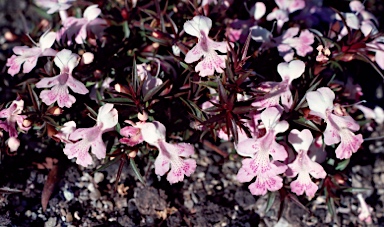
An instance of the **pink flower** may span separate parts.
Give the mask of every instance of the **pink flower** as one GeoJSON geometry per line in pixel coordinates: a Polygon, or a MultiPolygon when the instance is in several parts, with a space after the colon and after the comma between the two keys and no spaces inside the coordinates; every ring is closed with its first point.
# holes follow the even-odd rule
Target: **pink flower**
{"type": "Polygon", "coordinates": [[[23,65],[23,73],[28,73],[35,67],[37,63],[37,59],[41,56],[55,56],[56,51],[50,48],[53,44],[55,40],[56,34],[55,32],[48,32],[41,36],[38,44],[36,44],[36,47],[21,46],[17,46],[13,48],[13,52],[17,55],[12,55],[7,61],[6,66],[10,67],[7,72],[12,76],[20,72],[21,65],[23,65]]]}
{"type": "Polygon", "coordinates": [[[302,75],[305,69],[305,65],[303,61],[299,60],[294,60],[289,63],[282,62],[278,65],[277,70],[283,80],[280,82],[265,82],[261,84],[261,87],[266,88],[267,92],[261,99],[253,103],[252,102],[252,106],[256,106],[262,108],[266,108],[279,105],[280,98],[286,112],[290,109],[293,103],[292,94],[290,90],[290,86],[293,80],[296,79],[302,75]]]}
{"type": "Polygon", "coordinates": [[[262,42],[260,49],[261,50],[277,47],[278,50],[281,57],[283,57],[284,61],[288,62],[292,60],[296,51],[297,55],[304,57],[313,50],[312,44],[314,43],[314,35],[310,31],[306,30],[302,30],[299,36],[298,36],[300,29],[297,27],[292,27],[288,29],[284,32],[282,36],[277,37],[273,37],[271,32],[259,26],[254,26],[250,28],[251,34],[251,38],[257,42],[262,42]]]}
{"type": "Polygon", "coordinates": [[[26,116],[21,114],[24,107],[24,101],[22,100],[16,100],[11,103],[9,107],[0,111],[0,118],[6,118],[6,120],[4,121],[0,121],[0,128],[1,128],[8,132],[10,137],[16,137],[19,135],[18,134],[15,123],[16,124],[18,125],[20,129],[26,131],[30,129],[30,125],[29,127],[24,127],[23,122],[26,118],[26,116]]]}
{"type": "MultiPolygon", "coordinates": [[[[140,79],[143,83],[142,88],[142,93],[144,97],[149,91],[158,86],[164,83],[163,82],[159,77],[154,76],[153,77],[147,69],[147,67],[151,67],[150,66],[144,63],[142,64],[138,64],[137,67],[137,73],[140,79]]],[[[158,70],[160,70],[160,64],[158,64],[158,70]]]]}
{"type": "Polygon", "coordinates": [[[374,59],[379,67],[383,70],[384,70],[384,39],[383,37],[379,37],[370,42],[371,43],[367,43],[367,50],[370,51],[375,52],[375,57],[374,59]]]}
{"type": "Polygon", "coordinates": [[[79,56],[66,49],[63,49],[58,53],[54,59],[54,63],[60,68],[60,74],[56,76],[49,78],[44,78],[39,81],[36,85],[37,88],[51,88],[51,90],[45,90],[40,93],[40,97],[45,104],[50,105],[57,101],[59,107],[66,107],[70,108],[76,100],[74,96],[70,95],[68,88],[71,88],[72,91],[79,94],[84,94],[88,93],[88,89],[79,81],[73,78],[72,73],[73,69],[77,66],[79,56]]]}
{"type": "Polygon", "coordinates": [[[203,56],[203,60],[196,65],[195,70],[196,72],[200,72],[199,75],[203,77],[214,74],[214,70],[215,72],[222,73],[225,66],[226,55],[218,55],[217,50],[225,54],[228,50],[228,46],[226,42],[216,42],[208,37],[209,31],[212,26],[212,21],[210,18],[203,16],[195,16],[192,20],[184,23],[184,28],[185,32],[193,36],[198,37],[198,43],[186,54],[185,59],[185,63],[191,63],[197,61],[203,56]]]}
{"type": "Polygon", "coordinates": [[[306,96],[307,101],[312,114],[321,118],[324,119],[327,125],[324,134],[324,141],[326,145],[331,145],[336,144],[340,142],[339,146],[336,149],[336,158],[343,159],[350,158],[350,156],[358,150],[363,141],[361,134],[356,135],[352,132],[359,130],[360,126],[356,123],[352,117],[348,116],[338,116],[333,113],[334,108],[333,101],[335,97],[334,92],[330,88],[326,87],[318,88],[317,91],[308,92],[306,96]]]}
{"type": "Polygon", "coordinates": [[[93,163],[91,155],[89,153],[89,148],[91,148],[91,152],[99,159],[105,158],[106,154],[106,147],[102,139],[102,134],[113,129],[113,127],[117,124],[118,120],[118,114],[117,110],[113,108],[113,104],[106,104],[99,108],[96,124],[94,127],[88,128],[80,128],[76,130],[69,134],[69,140],[76,142],[66,143],[63,151],[67,155],[69,159],[76,157],[77,158],[76,163],[85,167],[93,163]]]}
{"type": "Polygon", "coordinates": [[[361,193],[358,193],[357,196],[360,206],[358,210],[359,214],[358,216],[359,220],[360,220],[366,223],[367,224],[372,224],[372,219],[371,214],[373,210],[372,207],[369,206],[364,199],[361,193]]]}
{"type": "Polygon", "coordinates": [[[9,148],[11,152],[16,152],[18,149],[20,145],[20,143],[19,139],[18,139],[15,137],[10,137],[7,141],[7,145],[9,148]]]}
{"type": "Polygon", "coordinates": [[[268,14],[266,18],[268,21],[277,20],[277,31],[280,32],[285,22],[289,21],[289,14],[301,9],[305,8],[305,1],[303,0],[275,0],[276,3],[278,7],[279,8],[275,8],[270,14],[268,14]]]}
{"type": "Polygon", "coordinates": [[[58,133],[53,136],[57,138],[62,142],[67,143],[70,143],[69,136],[70,134],[76,130],[76,123],[73,121],[69,121],[68,123],[67,121],[59,131],[58,133]]]}
{"type": "Polygon", "coordinates": [[[292,177],[298,176],[296,180],[292,181],[290,185],[292,192],[296,193],[297,195],[301,195],[305,192],[308,197],[313,197],[319,187],[311,180],[310,175],[315,178],[326,178],[326,173],[321,165],[311,160],[308,155],[308,149],[313,141],[313,137],[310,131],[307,129],[302,130],[301,132],[295,129],[289,133],[288,140],[296,150],[298,154],[294,162],[288,165],[288,166],[292,172],[292,177]]]}
{"type": "Polygon", "coordinates": [[[69,45],[74,35],[76,44],[83,44],[87,37],[87,32],[90,31],[97,36],[101,36],[100,35],[107,23],[104,19],[96,18],[101,14],[101,10],[98,7],[98,5],[91,5],[85,9],[83,14],[83,18],[68,17],[63,23],[63,27],[60,31],[57,37],[59,39],[64,38],[68,39],[69,45]]]}
{"type": "Polygon", "coordinates": [[[310,31],[306,30],[302,30],[299,36],[297,37],[293,37],[296,36],[299,32],[299,28],[295,27],[292,27],[287,30],[281,37],[276,38],[278,45],[277,47],[279,52],[280,56],[282,56],[286,62],[291,61],[293,58],[294,54],[293,49],[295,49],[296,50],[296,54],[302,57],[304,57],[309,53],[311,53],[313,49],[311,45],[314,43],[314,36],[310,31]]]}
{"type": "Polygon", "coordinates": [[[144,141],[153,146],[158,147],[159,153],[155,161],[155,173],[160,176],[163,176],[171,168],[170,172],[167,175],[167,179],[171,184],[182,181],[184,179],[184,175],[189,176],[196,170],[196,160],[186,158],[194,154],[194,148],[191,144],[183,143],[173,144],[167,143],[165,139],[166,135],[166,129],[164,125],[157,121],[151,122],[139,122],[135,124],[127,121],[134,126],[125,127],[120,131],[121,135],[127,137],[120,140],[120,142],[124,143],[130,146],[133,146],[144,141]]]}
{"type": "Polygon", "coordinates": [[[47,14],[52,14],[56,12],[66,10],[71,7],[72,3],[76,0],[35,0],[36,5],[43,8],[48,8],[47,14]]]}
{"type": "Polygon", "coordinates": [[[267,190],[271,191],[275,191],[279,189],[283,186],[281,177],[277,176],[285,171],[287,167],[283,164],[276,161],[284,161],[288,155],[284,147],[275,141],[277,134],[286,131],[290,125],[285,121],[279,121],[282,111],[274,107],[271,107],[264,110],[261,114],[261,118],[266,130],[266,134],[259,138],[252,138],[246,139],[236,145],[238,155],[249,157],[242,161],[242,166],[237,175],[237,179],[241,182],[249,182],[255,177],[257,178],[255,182],[249,185],[249,188],[252,194],[257,195],[262,195],[266,194],[267,190]],[[271,162],[270,156],[272,156],[272,160],[271,162]]]}

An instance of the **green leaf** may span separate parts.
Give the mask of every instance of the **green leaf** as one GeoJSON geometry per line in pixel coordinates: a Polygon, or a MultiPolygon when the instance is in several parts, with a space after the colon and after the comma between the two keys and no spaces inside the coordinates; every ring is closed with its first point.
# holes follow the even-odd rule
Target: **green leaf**
{"type": "Polygon", "coordinates": [[[276,198],[276,193],[274,192],[269,192],[268,195],[267,201],[267,205],[265,211],[266,214],[270,209],[274,203],[274,202],[276,198]]]}
{"type": "Polygon", "coordinates": [[[337,164],[337,165],[335,169],[341,171],[343,171],[348,165],[350,161],[350,159],[346,159],[344,160],[337,164]]]}
{"type": "Polygon", "coordinates": [[[349,187],[351,188],[347,188],[342,191],[352,193],[357,193],[366,192],[371,190],[373,189],[365,188],[357,188],[349,187]]]}
{"type": "Polygon", "coordinates": [[[116,163],[121,159],[124,154],[121,154],[115,157],[115,158],[104,164],[100,167],[95,170],[95,172],[103,171],[104,170],[108,167],[114,164],[115,163],[116,163]]]}
{"type": "Polygon", "coordinates": [[[143,101],[146,102],[151,99],[154,95],[161,91],[164,87],[169,86],[167,85],[171,82],[168,80],[166,81],[160,85],[153,88],[149,91],[148,92],[144,97],[143,101]]]}
{"type": "Polygon", "coordinates": [[[140,173],[139,169],[138,169],[136,164],[133,158],[130,158],[130,165],[132,168],[134,172],[138,178],[141,183],[144,184],[145,184],[145,183],[144,179],[140,173]]]}
{"type": "Polygon", "coordinates": [[[97,113],[90,107],[86,104],[84,102],[84,104],[89,112],[91,113],[94,118],[97,118],[97,113]]]}
{"type": "Polygon", "coordinates": [[[304,126],[316,131],[321,132],[321,131],[312,121],[308,120],[301,116],[299,119],[292,120],[296,123],[304,126]]]}
{"type": "Polygon", "coordinates": [[[123,29],[124,33],[124,37],[127,39],[129,38],[130,34],[130,30],[128,25],[128,21],[124,21],[122,24],[123,29]]]}
{"type": "Polygon", "coordinates": [[[35,109],[36,110],[40,110],[40,106],[41,104],[39,99],[37,95],[34,91],[30,84],[28,84],[28,88],[29,94],[31,98],[33,105],[35,109]]]}
{"type": "Polygon", "coordinates": [[[121,105],[135,106],[134,102],[132,102],[132,100],[128,98],[124,97],[120,97],[116,98],[111,98],[100,100],[103,102],[114,104],[121,105]]]}

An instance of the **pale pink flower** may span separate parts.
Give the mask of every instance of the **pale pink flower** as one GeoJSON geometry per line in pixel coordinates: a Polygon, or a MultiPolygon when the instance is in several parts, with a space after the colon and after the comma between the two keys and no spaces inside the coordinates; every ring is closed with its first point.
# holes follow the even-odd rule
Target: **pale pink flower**
{"type": "Polygon", "coordinates": [[[352,117],[348,116],[338,116],[333,113],[334,108],[333,101],[335,97],[334,92],[330,88],[326,87],[318,88],[317,91],[308,92],[306,95],[307,102],[312,114],[321,118],[324,119],[327,125],[324,134],[324,141],[326,145],[331,145],[336,144],[340,142],[339,146],[336,149],[336,158],[343,159],[350,158],[352,154],[356,152],[359,148],[363,141],[361,134],[356,135],[352,132],[359,130],[360,126],[356,123],[352,117]]]}
{"type": "Polygon", "coordinates": [[[215,71],[221,74],[226,66],[225,65],[226,55],[219,55],[215,50],[225,53],[228,51],[228,46],[226,42],[216,42],[208,37],[209,31],[212,26],[212,21],[210,18],[203,16],[195,16],[193,19],[184,23],[184,28],[185,32],[189,34],[198,38],[198,43],[186,54],[185,59],[185,63],[191,63],[197,61],[203,56],[203,60],[198,63],[195,68],[195,71],[200,73],[198,74],[203,77],[213,75],[215,71]]]}
{"type": "Polygon", "coordinates": [[[196,170],[196,161],[187,157],[191,156],[194,152],[194,148],[192,145],[185,143],[171,144],[166,142],[166,129],[164,125],[157,121],[151,122],[138,122],[135,124],[129,121],[127,122],[133,125],[121,129],[120,134],[128,138],[121,139],[120,142],[124,143],[130,146],[133,146],[144,141],[153,146],[158,147],[159,153],[155,161],[155,173],[160,176],[163,176],[171,168],[170,172],[167,175],[167,179],[171,184],[182,181],[184,179],[184,175],[189,176],[196,170]]]}
{"type": "Polygon", "coordinates": [[[50,48],[53,44],[55,40],[56,34],[55,32],[49,32],[44,34],[40,38],[39,43],[36,44],[36,47],[21,46],[17,46],[13,48],[13,52],[17,55],[12,55],[7,61],[6,66],[10,67],[7,72],[12,76],[20,72],[21,65],[23,65],[23,73],[29,73],[36,66],[38,58],[42,56],[54,56],[58,52],[50,48]]]}
{"type": "Polygon", "coordinates": [[[336,13],[335,15],[335,19],[339,21],[341,22],[339,23],[343,23],[341,30],[336,34],[338,38],[337,39],[338,41],[348,34],[348,30],[347,27],[351,28],[349,29],[359,30],[360,28],[360,21],[356,15],[352,13],[341,13],[341,16],[339,14],[336,13]],[[346,23],[345,25],[343,21],[342,16],[344,17],[346,23]]]}
{"type": "Polygon", "coordinates": [[[329,60],[329,57],[331,53],[328,47],[324,48],[324,46],[323,45],[319,45],[316,49],[318,52],[318,54],[316,58],[316,61],[324,63],[325,62],[329,60]]]}
{"type": "Polygon", "coordinates": [[[285,22],[289,21],[289,14],[301,9],[305,8],[305,1],[303,0],[275,0],[276,5],[277,4],[278,8],[276,8],[269,14],[268,14],[266,18],[268,21],[277,20],[277,31],[280,32],[285,22]]]}
{"type": "MultiPolygon", "coordinates": [[[[144,63],[137,65],[137,72],[138,76],[143,83],[142,88],[142,93],[144,97],[148,92],[154,88],[163,84],[163,81],[159,78],[155,76],[152,76],[149,70],[150,70],[150,65],[148,65],[144,63]]],[[[160,63],[158,66],[158,70],[160,70],[160,63]]]]}
{"type": "Polygon", "coordinates": [[[264,3],[262,2],[256,2],[254,6],[251,10],[252,13],[253,11],[253,16],[255,20],[259,20],[260,19],[265,15],[266,11],[266,7],[264,3]]]}
{"type": "Polygon", "coordinates": [[[310,175],[315,178],[326,178],[326,173],[321,165],[311,160],[308,155],[308,149],[312,143],[313,139],[311,132],[307,129],[302,130],[301,132],[295,129],[290,132],[288,137],[288,141],[292,144],[298,154],[294,162],[288,165],[293,175],[289,177],[294,177],[298,175],[297,179],[291,182],[291,191],[297,194],[297,195],[301,195],[305,192],[308,197],[313,197],[318,189],[318,186],[311,180],[310,175]]]}
{"type": "Polygon", "coordinates": [[[290,110],[293,103],[292,94],[290,90],[290,86],[293,80],[298,78],[303,74],[305,69],[305,65],[303,61],[299,60],[294,60],[289,63],[283,62],[278,65],[277,70],[282,79],[282,82],[265,82],[261,84],[261,87],[267,90],[267,92],[261,99],[257,101],[252,103],[252,106],[254,106],[262,108],[266,108],[279,105],[280,100],[286,111],[290,110]]]}
{"type": "Polygon", "coordinates": [[[58,52],[54,60],[55,65],[60,68],[60,74],[56,76],[49,78],[44,78],[39,81],[36,85],[37,88],[51,88],[51,90],[45,90],[40,93],[40,97],[45,104],[50,105],[57,101],[59,107],[66,107],[70,108],[76,100],[74,96],[70,95],[68,88],[71,88],[72,91],[79,94],[85,94],[89,92],[87,88],[79,81],[72,77],[72,73],[73,69],[77,66],[79,56],[66,49],[62,49],[59,53],[58,52]]]}
{"type": "Polygon", "coordinates": [[[374,59],[378,66],[383,70],[384,70],[384,39],[383,37],[379,37],[373,40],[373,41],[366,44],[367,48],[365,48],[369,51],[375,52],[375,57],[374,59]]]}
{"type": "Polygon", "coordinates": [[[371,13],[366,10],[365,11],[365,6],[359,1],[357,0],[353,0],[355,1],[351,1],[349,4],[351,11],[355,12],[360,18],[359,18],[363,24],[364,20],[365,22],[372,21],[374,22],[373,25],[377,25],[379,24],[377,18],[371,13]]]}
{"type": "Polygon", "coordinates": [[[83,14],[83,18],[68,17],[63,23],[63,27],[58,34],[57,38],[59,39],[64,38],[68,39],[70,45],[73,37],[75,37],[75,41],[77,44],[81,44],[85,42],[87,35],[88,31],[90,31],[98,37],[104,29],[107,24],[106,20],[97,17],[101,14],[101,10],[98,7],[98,5],[91,5],[85,9],[83,14]]]}
{"type": "Polygon", "coordinates": [[[297,55],[303,57],[312,52],[313,49],[311,45],[314,43],[314,36],[310,31],[306,30],[302,30],[299,36],[297,37],[296,37],[299,32],[299,28],[295,27],[291,28],[290,28],[281,36],[276,38],[278,45],[277,47],[279,52],[280,56],[282,56],[286,62],[288,62],[292,60],[294,55],[294,51],[292,50],[295,50],[297,55]]]}
{"type": "Polygon", "coordinates": [[[7,141],[7,145],[9,148],[11,152],[16,152],[18,149],[20,145],[20,143],[19,139],[18,139],[15,137],[10,137],[7,141]]]}
{"type": "Polygon", "coordinates": [[[273,37],[271,32],[259,26],[254,26],[250,28],[251,34],[251,38],[257,42],[263,42],[259,49],[262,50],[277,47],[280,56],[283,57],[284,61],[288,62],[292,60],[296,50],[296,54],[302,57],[304,57],[313,51],[313,47],[311,46],[314,42],[314,36],[311,32],[307,30],[302,30],[301,33],[299,27],[292,27],[286,30],[281,36],[277,37],[273,37]]]}
{"type": "Polygon", "coordinates": [[[36,5],[43,8],[48,8],[47,14],[52,14],[56,12],[66,10],[70,8],[75,0],[35,0],[36,5]]]}
{"type": "Polygon", "coordinates": [[[76,130],[76,123],[74,121],[70,121],[65,123],[64,124],[57,134],[54,135],[54,137],[58,138],[61,142],[68,143],[70,143],[69,136],[70,134],[76,130]]]}
{"type": "Polygon", "coordinates": [[[249,182],[256,176],[256,181],[248,186],[252,194],[257,195],[263,195],[268,191],[276,191],[282,187],[282,179],[278,175],[284,172],[287,167],[283,164],[276,161],[284,161],[288,156],[287,152],[284,147],[275,141],[277,134],[286,131],[290,125],[285,121],[279,121],[282,111],[274,107],[271,107],[264,110],[261,114],[261,118],[266,130],[266,134],[259,138],[249,138],[244,140],[236,145],[237,153],[242,156],[250,157],[243,160],[242,163],[243,164],[237,175],[237,179],[241,182],[249,182]],[[271,162],[270,156],[273,158],[271,162]]]}
{"type": "Polygon", "coordinates": [[[102,134],[113,129],[113,127],[117,124],[118,120],[118,114],[117,110],[113,108],[113,104],[106,104],[99,108],[98,114],[95,126],[90,128],[81,128],[77,129],[70,133],[68,139],[75,142],[70,142],[65,144],[64,152],[68,157],[69,159],[73,158],[77,158],[76,163],[85,167],[93,163],[92,158],[89,152],[89,148],[91,148],[91,152],[99,159],[105,158],[106,154],[106,147],[102,139],[102,134]]]}
{"type": "Polygon", "coordinates": [[[24,106],[24,101],[22,100],[16,100],[11,103],[9,107],[0,111],[0,118],[6,118],[6,120],[4,121],[0,121],[0,128],[1,128],[8,132],[10,137],[17,137],[18,133],[16,128],[16,124],[18,125],[20,129],[24,131],[28,131],[30,129],[30,125],[29,127],[25,127],[22,122],[26,119],[26,115],[22,115],[22,113],[24,106]]]}
{"type": "Polygon", "coordinates": [[[371,213],[373,212],[373,208],[368,205],[364,199],[361,193],[358,193],[357,196],[360,206],[358,210],[359,214],[358,216],[359,220],[360,220],[366,223],[367,224],[372,224],[372,220],[371,213]]]}

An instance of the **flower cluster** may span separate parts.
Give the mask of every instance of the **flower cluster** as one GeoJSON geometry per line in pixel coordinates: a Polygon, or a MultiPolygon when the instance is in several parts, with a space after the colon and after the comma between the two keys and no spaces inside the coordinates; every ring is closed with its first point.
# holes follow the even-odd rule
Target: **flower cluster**
{"type": "MultiPolygon", "coordinates": [[[[236,2],[208,0],[188,2],[180,1],[164,8],[156,1],[130,1],[128,5],[106,1],[93,5],[84,5],[72,0],[35,0],[36,5],[46,9],[48,14],[59,13],[60,17],[52,17],[52,31],[46,26],[36,27],[30,36],[41,39],[33,47],[13,45],[13,53],[7,60],[8,77],[18,82],[17,99],[5,101],[0,110],[0,129],[4,147],[13,152],[20,147],[20,132],[50,137],[69,159],[84,167],[100,165],[107,166],[113,161],[130,159],[132,166],[136,167],[135,158],[153,163],[155,175],[164,176],[170,184],[184,181],[196,171],[202,141],[217,143],[230,141],[232,146],[228,153],[215,148],[225,158],[229,156],[242,165],[237,174],[237,181],[250,182],[248,188],[253,195],[262,195],[276,191],[312,198],[324,191],[329,192],[333,176],[363,145],[365,133],[383,122],[383,109],[376,103],[361,104],[364,89],[357,84],[361,75],[352,76],[355,66],[353,60],[363,60],[381,75],[384,68],[384,36],[378,32],[378,20],[358,1],[350,1],[349,12],[339,12],[314,1],[294,0],[275,0],[273,11],[270,4],[244,2],[245,14],[227,13],[236,2]]],[[[371,221],[366,207],[360,212],[361,219],[371,221]]],[[[141,172],[136,170],[139,180],[141,172]]]]}

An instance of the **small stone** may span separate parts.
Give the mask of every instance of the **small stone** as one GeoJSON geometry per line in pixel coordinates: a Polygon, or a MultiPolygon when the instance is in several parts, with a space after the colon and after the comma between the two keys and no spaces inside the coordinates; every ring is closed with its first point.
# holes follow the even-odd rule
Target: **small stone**
{"type": "Polygon", "coordinates": [[[78,211],[75,211],[74,216],[77,220],[81,220],[81,216],[80,218],[79,213],[78,211]]]}
{"type": "Polygon", "coordinates": [[[103,181],[104,179],[104,174],[100,172],[96,172],[94,175],[94,182],[97,184],[103,181]]]}
{"type": "Polygon", "coordinates": [[[205,173],[204,172],[200,172],[197,174],[197,178],[202,179],[204,179],[205,175],[205,173]]]}
{"type": "Polygon", "coordinates": [[[57,218],[55,217],[51,217],[45,222],[44,227],[55,227],[57,222],[57,218]]]}
{"type": "Polygon", "coordinates": [[[30,210],[27,210],[25,213],[26,216],[29,217],[33,214],[32,213],[30,210]]]}
{"type": "Polygon", "coordinates": [[[192,200],[188,200],[184,202],[184,206],[188,208],[190,210],[193,208],[194,204],[192,200]]]}
{"type": "Polygon", "coordinates": [[[65,191],[63,193],[66,200],[67,201],[69,201],[73,199],[74,198],[74,194],[71,192],[67,190],[63,190],[65,191]]]}
{"type": "Polygon", "coordinates": [[[65,215],[66,221],[67,222],[72,222],[73,221],[73,217],[71,213],[69,213],[71,212],[67,213],[66,217],[65,215]]]}

